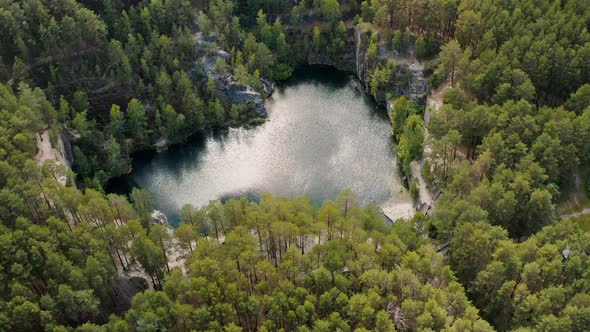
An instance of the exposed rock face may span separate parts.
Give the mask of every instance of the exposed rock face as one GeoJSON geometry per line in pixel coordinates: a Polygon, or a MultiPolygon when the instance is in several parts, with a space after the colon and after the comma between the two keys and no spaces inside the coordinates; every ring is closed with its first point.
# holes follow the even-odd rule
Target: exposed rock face
{"type": "Polygon", "coordinates": [[[198,51],[202,56],[203,71],[205,75],[205,79],[213,78],[216,85],[217,95],[225,105],[245,105],[252,110],[260,117],[267,117],[267,111],[265,107],[264,100],[270,96],[274,90],[274,84],[267,80],[261,78],[262,88],[262,93],[258,92],[249,85],[246,85],[236,81],[231,73],[231,69],[226,73],[219,73],[216,67],[216,64],[219,58],[223,59],[226,63],[230,62],[230,54],[222,50],[215,47],[213,43],[206,38],[202,34],[198,34],[196,38],[198,51]]]}
{"type": "Polygon", "coordinates": [[[426,96],[428,92],[428,86],[427,81],[423,74],[424,66],[422,63],[413,63],[408,67],[412,75],[410,86],[408,93],[410,99],[417,101],[423,105],[426,101],[426,96]]]}
{"type": "Polygon", "coordinates": [[[62,152],[64,160],[67,166],[71,169],[72,166],[74,161],[73,156],[73,152],[71,144],[69,139],[65,132],[65,130],[60,130],[59,134],[60,136],[60,151],[62,152]]]}
{"type": "Polygon", "coordinates": [[[152,223],[156,224],[167,225],[168,225],[168,220],[165,214],[162,212],[158,210],[154,210],[151,215],[152,221],[152,223]]]}
{"type": "MultiPolygon", "coordinates": [[[[405,96],[414,101],[424,104],[426,100],[426,95],[428,91],[427,81],[423,73],[424,65],[415,59],[411,54],[408,56],[401,56],[395,51],[390,50],[379,44],[377,61],[381,63],[392,62],[396,63],[396,75],[400,77],[407,77],[407,84],[396,84],[393,90],[396,94],[405,96]]],[[[355,26],[353,33],[354,37],[355,70],[358,78],[364,83],[365,90],[369,89],[370,74],[366,59],[367,48],[369,39],[367,34],[363,34],[359,26],[355,26]]],[[[386,93],[390,91],[378,91],[375,97],[377,101],[387,103],[386,93]]]]}
{"type": "MultiPolygon", "coordinates": [[[[355,61],[356,57],[355,48],[355,36],[354,34],[355,28],[350,28],[348,31],[348,37],[345,42],[343,49],[336,54],[331,56],[323,52],[317,53],[311,52],[308,57],[307,62],[311,65],[317,64],[322,65],[329,65],[344,71],[355,72],[355,61]]],[[[303,38],[302,32],[299,32],[300,36],[293,36],[296,38],[303,38]]]]}
{"type": "MultiPolygon", "coordinates": [[[[207,81],[211,76],[215,82],[218,96],[224,104],[248,105],[258,116],[265,117],[267,113],[264,103],[264,99],[268,98],[274,90],[274,84],[262,78],[262,91],[256,91],[250,85],[246,85],[236,81],[229,69],[227,73],[218,73],[216,67],[217,59],[222,58],[229,64],[231,55],[218,48],[214,42],[215,36],[205,36],[199,32],[195,38],[197,42],[197,50],[201,57],[204,75],[207,81]]],[[[366,62],[366,56],[369,36],[361,31],[359,26],[348,29],[348,35],[343,48],[338,54],[330,55],[323,52],[310,52],[307,58],[307,64],[314,64],[331,65],[340,70],[355,72],[358,78],[363,84],[365,90],[369,91],[370,69],[366,62]]],[[[417,102],[424,103],[427,90],[427,82],[423,74],[424,65],[411,56],[401,56],[394,51],[387,50],[382,44],[379,48],[378,61],[382,63],[391,62],[396,62],[396,75],[406,77],[403,84],[396,84],[393,91],[399,95],[403,95],[417,102]]],[[[308,32],[300,30],[290,30],[290,39],[305,38],[308,32]]],[[[386,103],[386,95],[391,88],[386,91],[378,91],[375,97],[379,102],[386,103]]]]}
{"type": "Polygon", "coordinates": [[[113,297],[117,300],[113,301],[115,304],[107,314],[114,313],[120,314],[125,312],[130,309],[132,298],[138,293],[149,289],[149,283],[146,277],[142,276],[132,276],[118,275],[115,279],[113,286],[113,297]]]}
{"type": "MultiPolygon", "coordinates": [[[[35,135],[38,152],[34,159],[41,165],[47,160],[53,160],[58,164],[66,167],[66,169],[71,170],[73,162],[72,152],[70,143],[67,137],[62,130],[60,130],[57,139],[56,146],[53,146],[50,140],[50,130],[48,128],[42,132],[35,135]]],[[[64,185],[67,183],[67,176],[59,176],[58,181],[64,185]]]]}
{"type": "Polygon", "coordinates": [[[165,138],[160,138],[154,143],[154,147],[157,152],[161,152],[167,150],[168,148],[168,140],[165,138]]]}
{"type": "Polygon", "coordinates": [[[355,54],[355,71],[358,77],[364,84],[366,90],[368,90],[368,75],[365,64],[366,56],[366,48],[364,44],[362,39],[362,35],[359,27],[355,25],[354,32],[355,54]]]}

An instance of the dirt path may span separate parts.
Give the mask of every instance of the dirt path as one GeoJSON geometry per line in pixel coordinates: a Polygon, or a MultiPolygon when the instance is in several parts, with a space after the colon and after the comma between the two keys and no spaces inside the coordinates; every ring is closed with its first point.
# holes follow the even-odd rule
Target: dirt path
{"type": "Polygon", "coordinates": [[[556,209],[556,214],[562,219],[566,219],[578,217],[585,215],[590,214],[589,200],[586,193],[586,189],[584,187],[584,180],[580,168],[574,172],[574,188],[567,190],[563,201],[560,201],[556,209]]]}
{"type": "MultiPolygon", "coordinates": [[[[431,91],[427,98],[427,102],[424,115],[425,142],[427,142],[429,135],[428,127],[430,120],[432,112],[436,112],[442,107],[443,103],[443,99],[444,95],[450,87],[450,81],[447,81],[440,85],[436,90],[431,91]]],[[[424,153],[427,154],[431,151],[428,145],[425,145],[424,149],[424,153]]]]}
{"type": "Polygon", "coordinates": [[[585,215],[590,214],[590,208],[584,208],[583,210],[576,212],[568,214],[563,214],[559,216],[562,219],[568,219],[578,217],[585,215]]]}
{"type": "MultiPolygon", "coordinates": [[[[434,89],[428,97],[427,105],[427,109],[431,107],[434,108],[434,111],[438,110],[443,104],[443,100],[444,94],[448,91],[451,86],[450,81],[447,81],[442,84],[435,90],[434,89]]],[[[425,123],[427,123],[426,120],[425,123]]]]}
{"type": "Polygon", "coordinates": [[[450,83],[448,80],[429,94],[427,99],[427,103],[424,115],[424,154],[426,157],[420,160],[411,162],[410,166],[412,177],[418,181],[419,198],[417,204],[417,210],[426,214],[431,214],[434,209],[436,197],[433,188],[429,187],[426,181],[422,175],[422,168],[427,157],[431,150],[428,144],[429,135],[428,126],[432,112],[436,112],[443,104],[443,96],[450,87],[450,83]]]}
{"type": "Polygon", "coordinates": [[[433,194],[428,187],[426,182],[422,175],[422,172],[421,172],[424,160],[424,159],[418,161],[411,161],[410,165],[412,177],[418,180],[419,184],[418,183],[419,195],[419,205],[426,204],[433,206],[434,200],[433,194]]]}

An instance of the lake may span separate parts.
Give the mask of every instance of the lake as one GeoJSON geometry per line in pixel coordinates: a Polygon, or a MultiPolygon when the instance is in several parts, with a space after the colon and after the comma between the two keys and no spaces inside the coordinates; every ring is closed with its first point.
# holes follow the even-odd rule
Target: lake
{"type": "Polygon", "coordinates": [[[292,78],[280,85],[266,103],[269,116],[264,124],[251,128],[233,128],[223,133],[199,133],[184,144],[173,146],[161,153],[139,153],[134,156],[133,173],[111,181],[109,191],[128,194],[133,186],[148,190],[155,198],[158,209],[165,213],[172,225],[177,225],[180,208],[188,202],[198,207],[207,204],[210,200],[244,196],[255,199],[265,192],[284,197],[308,195],[315,204],[334,197],[343,189],[352,189],[363,204],[373,203],[380,206],[390,219],[413,215],[413,206],[408,192],[402,187],[386,110],[376,105],[372,98],[363,92],[359,82],[350,74],[326,67],[311,66],[296,70],[292,78]]]}

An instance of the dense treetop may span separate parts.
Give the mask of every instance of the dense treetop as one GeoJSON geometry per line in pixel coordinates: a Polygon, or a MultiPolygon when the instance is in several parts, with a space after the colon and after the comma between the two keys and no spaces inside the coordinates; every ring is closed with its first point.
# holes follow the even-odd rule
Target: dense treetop
{"type": "Polygon", "coordinates": [[[559,224],[547,227],[524,242],[519,244],[507,239],[505,231],[498,227],[482,223],[470,223],[459,227],[451,243],[450,256],[451,267],[456,271],[459,279],[473,296],[475,304],[482,309],[484,317],[501,330],[517,330],[584,331],[590,322],[590,310],[588,280],[589,251],[587,246],[589,234],[582,232],[573,222],[565,221],[559,224]]]}
{"type": "Polygon", "coordinates": [[[182,330],[215,330],[223,327],[227,330],[241,326],[244,330],[339,331],[363,330],[388,331],[403,329],[463,330],[465,326],[478,326],[478,330],[492,330],[489,325],[477,317],[477,310],[471,306],[443,259],[418,233],[411,222],[400,221],[392,228],[386,226],[373,208],[359,208],[351,191],[343,191],[335,201],[326,200],[319,209],[310,205],[306,198],[289,200],[264,196],[258,204],[232,200],[223,205],[212,204],[200,211],[185,207],[182,228],[192,229],[197,240],[189,264],[189,275],[183,275],[180,270],[173,270],[165,280],[162,292],[147,292],[135,298],[132,309],[126,315],[127,320],[139,320],[154,327],[158,322],[171,330],[174,326],[182,330]],[[195,229],[202,234],[209,233],[214,238],[208,239],[196,234],[195,229]]]}
{"type": "MultiPolygon", "coordinates": [[[[0,2],[0,242],[0,331],[202,331],[416,331],[421,330],[476,331],[502,330],[584,331],[590,324],[588,235],[571,221],[558,221],[556,207],[568,189],[576,188],[590,160],[590,9],[586,0],[553,1],[441,0],[358,1],[182,0],[121,1],[21,0],[0,2]],[[132,152],[181,142],[197,131],[251,123],[253,110],[222,102],[215,79],[205,75],[203,58],[214,57],[215,72],[262,92],[265,80],[286,80],[297,64],[318,63],[347,66],[358,45],[366,91],[381,101],[391,101],[392,131],[403,173],[410,178],[410,162],[424,158],[423,178],[442,191],[433,216],[417,215],[387,227],[374,206],[360,207],[349,190],[317,207],[304,198],[285,199],[264,195],[259,202],[233,199],[201,207],[185,206],[181,212],[181,224],[176,230],[152,222],[153,198],[138,188],[127,197],[104,193],[107,179],[129,171],[132,152]],[[422,62],[433,89],[443,87],[443,106],[436,110],[395,95],[411,82],[411,73],[396,60],[415,61],[422,62]],[[53,161],[35,162],[37,135],[46,131],[53,146],[66,139],[72,142],[73,171],[53,161]],[[131,275],[144,277],[150,288],[127,295],[131,275]],[[354,44],[356,31],[361,40],[354,44]]],[[[415,195],[417,179],[407,181],[415,195]]]]}

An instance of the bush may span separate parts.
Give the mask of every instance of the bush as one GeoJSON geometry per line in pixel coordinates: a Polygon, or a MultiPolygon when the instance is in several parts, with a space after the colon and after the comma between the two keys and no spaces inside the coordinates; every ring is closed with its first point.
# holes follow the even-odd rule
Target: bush
{"type": "Polygon", "coordinates": [[[444,95],[443,100],[444,104],[448,104],[452,105],[456,109],[462,109],[469,102],[469,98],[467,94],[462,89],[457,87],[453,87],[448,90],[444,95]]]}
{"type": "Polygon", "coordinates": [[[422,170],[421,168],[423,178],[429,186],[432,183],[434,179],[431,170],[431,165],[429,160],[427,159],[425,159],[422,166],[422,170]]]}
{"type": "Polygon", "coordinates": [[[410,194],[414,202],[416,202],[419,198],[419,187],[418,189],[419,182],[417,179],[413,178],[411,181],[410,188],[410,194]]]}
{"type": "Polygon", "coordinates": [[[271,70],[272,70],[272,76],[273,80],[280,81],[286,80],[287,79],[292,76],[294,68],[290,65],[283,63],[278,63],[273,66],[271,70]]]}
{"type": "Polygon", "coordinates": [[[586,197],[589,197],[590,199],[590,173],[589,171],[586,175],[585,180],[585,191],[586,197]]]}
{"type": "Polygon", "coordinates": [[[446,76],[444,72],[440,70],[435,70],[429,79],[428,84],[431,89],[435,89],[439,87],[445,80],[446,76]]]}

